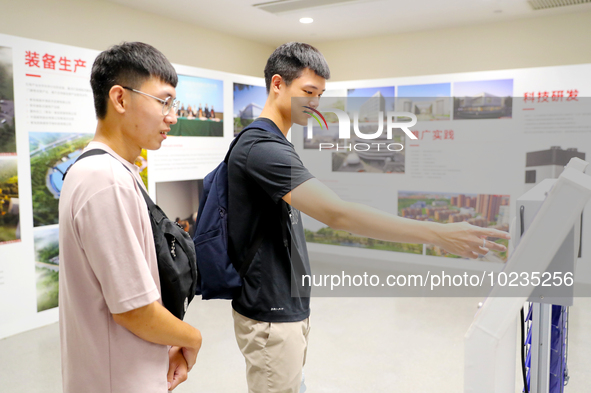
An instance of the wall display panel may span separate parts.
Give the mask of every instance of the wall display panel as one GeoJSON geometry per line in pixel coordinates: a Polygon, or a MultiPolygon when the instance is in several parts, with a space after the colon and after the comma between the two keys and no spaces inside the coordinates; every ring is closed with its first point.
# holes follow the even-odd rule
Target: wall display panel
{"type": "MultiPolygon", "coordinates": [[[[91,68],[98,51],[9,36],[0,35],[0,296],[11,301],[0,302],[0,338],[57,321],[58,315],[59,247],[58,207],[63,173],[73,163],[93,137],[97,124],[89,81],[91,68]]],[[[221,162],[233,135],[233,123],[224,119],[225,110],[232,111],[232,89],[234,81],[258,87],[264,84],[263,78],[246,77],[174,64],[180,77],[176,91],[180,104],[177,121],[159,151],[142,151],[136,162],[140,169],[140,174],[153,199],[161,201],[173,219],[177,217],[182,224],[194,221],[198,205],[201,179],[221,162]]]]}
{"type": "Polygon", "coordinates": [[[89,83],[90,69],[96,55],[96,51],[15,37],[0,35],[0,169],[0,237],[10,238],[0,250],[0,296],[11,301],[0,302],[0,337],[37,327],[57,320],[57,308],[59,269],[58,228],[58,207],[62,174],[93,136],[96,125],[92,95],[89,83]]]}
{"type": "MultiPolygon", "coordinates": [[[[522,192],[527,191],[546,178],[557,178],[562,172],[565,162],[576,156],[589,162],[591,141],[591,79],[582,76],[589,71],[588,65],[576,65],[567,67],[557,67],[533,69],[529,70],[528,77],[516,84],[515,111],[520,112],[524,126],[520,142],[521,165],[517,168],[521,171],[522,192]]],[[[582,236],[576,275],[591,284],[591,255],[589,255],[589,240],[591,224],[590,208],[588,203],[582,215],[582,236]]]]}
{"type": "MultiPolygon", "coordinates": [[[[590,107],[586,101],[591,88],[583,75],[591,69],[589,65],[570,66],[440,75],[376,80],[327,83],[327,89],[356,91],[375,86],[396,86],[396,104],[394,110],[398,112],[410,112],[417,117],[417,123],[409,129],[417,139],[404,135],[405,169],[393,176],[383,171],[369,171],[361,165],[356,148],[321,148],[321,142],[336,144],[337,139],[320,139],[314,123],[312,136],[306,127],[294,126],[292,132],[302,134],[296,144],[305,165],[322,181],[345,200],[363,203],[391,213],[415,219],[443,222],[468,221],[475,225],[508,231],[514,215],[513,202],[534,184],[547,177],[557,177],[570,157],[589,157],[583,146],[590,145],[587,136],[591,126],[590,107]]],[[[491,269],[492,264],[501,267],[508,257],[507,253],[491,253],[465,265],[436,247],[407,244],[391,245],[390,266],[396,268],[399,263],[451,267],[466,266],[471,270],[491,269]]],[[[337,245],[351,248],[350,252],[362,263],[372,259],[369,249],[387,249],[377,242],[348,233],[339,233],[308,217],[303,218],[311,256],[339,251],[326,245],[337,245]]],[[[328,109],[323,114],[330,116],[330,109],[339,98],[350,113],[346,94],[336,97],[330,97],[325,106],[321,97],[319,108],[328,109]]],[[[585,258],[583,241],[581,267],[588,270],[591,264],[585,258]]],[[[583,227],[591,225],[583,215],[583,227]]],[[[507,245],[505,240],[489,239],[507,245]]],[[[591,274],[580,274],[583,279],[591,274]]]]}
{"type": "MultiPolygon", "coordinates": [[[[413,218],[437,220],[434,209],[439,205],[451,211],[448,216],[438,215],[440,222],[454,218],[483,222],[482,226],[506,226],[513,216],[512,202],[532,185],[548,177],[556,177],[567,157],[588,157],[587,145],[591,146],[590,110],[586,102],[591,86],[585,77],[591,70],[591,65],[512,70],[328,83],[320,107],[340,109],[352,117],[372,97],[385,100],[384,110],[415,113],[418,122],[410,128],[417,140],[396,129],[393,134],[405,149],[381,164],[358,153],[335,148],[320,149],[322,143],[356,143],[338,138],[338,116],[325,111],[326,128],[315,123],[308,127],[294,126],[288,136],[311,172],[345,200],[366,204],[395,215],[406,215],[407,209],[422,209],[413,218]],[[474,198],[499,199],[487,212],[472,206],[474,198]],[[350,105],[349,100],[364,100],[350,105]],[[356,168],[362,162],[368,166],[356,168]]],[[[0,199],[0,297],[18,300],[0,303],[0,322],[0,338],[57,320],[57,283],[59,272],[57,205],[61,188],[61,173],[78,156],[97,128],[89,82],[90,67],[98,51],[0,35],[0,199]]],[[[176,65],[179,78],[177,97],[181,102],[178,114],[190,127],[169,134],[159,151],[143,151],[136,164],[142,168],[142,177],[154,199],[182,223],[194,221],[202,179],[220,163],[235,133],[259,115],[266,98],[264,79],[176,65]],[[212,132],[192,131],[193,124],[210,124],[215,128],[212,132]],[[175,204],[171,195],[181,192],[183,203],[175,204]],[[233,122],[223,117],[232,112],[233,122]]],[[[306,235],[312,255],[319,250],[330,253],[337,246],[363,259],[369,251],[385,253],[393,265],[408,263],[481,269],[503,263],[508,255],[494,254],[474,262],[450,258],[431,246],[377,241],[330,229],[323,224],[304,216],[306,235]]],[[[358,124],[375,127],[369,116],[358,124]]],[[[591,228],[590,215],[584,215],[584,228],[591,228]]],[[[591,257],[582,246],[582,260],[591,257]]]]}

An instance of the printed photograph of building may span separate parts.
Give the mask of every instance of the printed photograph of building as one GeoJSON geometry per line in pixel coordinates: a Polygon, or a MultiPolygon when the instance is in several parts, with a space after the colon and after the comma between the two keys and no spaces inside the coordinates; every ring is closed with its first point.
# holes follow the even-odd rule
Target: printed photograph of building
{"type": "Polygon", "coordinates": [[[395,86],[388,86],[386,87],[375,87],[348,89],[347,94],[347,112],[352,123],[357,114],[360,123],[377,123],[379,120],[378,112],[382,112],[382,117],[385,118],[387,111],[395,111],[395,86]]]}
{"type": "MultiPolygon", "coordinates": [[[[399,215],[411,219],[444,223],[466,222],[481,227],[492,228],[508,232],[510,221],[509,195],[469,194],[445,193],[433,193],[406,191],[399,191],[398,196],[398,203],[399,215]]],[[[507,259],[506,252],[491,251],[486,256],[479,256],[479,260],[504,263],[507,259]]],[[[449,254],[444,250],[432,245],[426,245],[426,255],[451,257],[460,258],[457,256],[449,254]]],[[[508,246],[508,241],[504,239],[489,238],[489,240],[508,246]]]]}
{"type": "Polygon", "coordinates": [[[401,129],[393,129],[390,139],[387,134],[387,113],[395,110],[394,86],[377,88],[349,89],[346,107],[351,126],[350,134],[352,138],[345,140],[339,140],[339,144],[342,148],[335,149],[332,159],[332,172],[347,172],[400,173],[405,173],[405,152],[403,146],[405,135],[401,129]],[[370,93],[372,96],[363,96],[370,93]]]}
{"type": "Polygon", "coordinates": [[[439,83],[437,84],[411,85],[403,86],[398,86],[396,105],[399,111],[406,112],[410,112],[416,115],[418,121],[445,120],[449,120],[451,116],[452,99],[451,98],[451,83],[439,83]]]}
{"type": "Polygon", "coordinates": [[[241,132],[244,128],[253,122],[261,113],[267,98],[266,88],[262,86],[246,85],[247,84],[234,83],[233,88],[233,107],[234,112],[233,116],[234,122],[234,136],[241,132]]]}
{"type": "Polygon", "coordinates": [[[192,76],[178,75],[178,84],[176,88],[177,98],[179,102],[179,107],[177,111],[177,123],[171,126],[171,130],[167,135],[174,136],[206,136],[223,137],[223,81],[219,80],[192,76]]]}
{"type": "Polygon", "coordinates": [[[475,81],[461,82],[456,82],[453,84],[454,108],[453,120],[470,119],[489,119],[512,118],[512,109],[513,79],[506,79],[502,80],[475,81]]]}

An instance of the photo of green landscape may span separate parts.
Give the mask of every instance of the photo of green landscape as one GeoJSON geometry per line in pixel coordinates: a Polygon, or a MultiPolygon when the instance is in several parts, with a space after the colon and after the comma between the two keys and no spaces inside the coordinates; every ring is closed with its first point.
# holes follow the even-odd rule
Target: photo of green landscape
{"type": "Polygon", "coordinates": [[[57,225],[51,227],[37,228],[34,232],[35,262],[36,285],[37,303],[37,310],[38,312],[57,307],[58,303],[59,277],[59,229],[57,225]]]}
{"type": "Polygon", "coordinates": [[[416,254],[422,254],[423,244],[412,244],[389,242],[358,236],[345,231],[331,229],[333,228],[325,227],[315,231],[304,229],[307,242],[353,247],[390,251],[401,252],[416,254]]]}
{"type": "Polygon", "coordinates": [[[0,157],[0,245],[4,243],[20,240],[19,219],[19,193],[18,180],[17,157],[0,157]]]}
{"type": "Polygon", "coordinates": [[[61,190],[63,174],[81,153],[83,149],[93,138],[93,134],[81,133],[56,133],[30,132],[29,137],[29,147],[30,151],[33,213],[34,227],[58,224],[58,213],[59,197],[61,190]]]}
{"type": "MultiPolygon", "coordinates": [[[[466,222],[480,227],[497,229],[503,231],[509,232],[510,215],[509,204],[510,199],[508,195],[476,194],[458,193],[399,191],[398,196],[398,214],[403,217],[423,221],[429,221],[443,223],[466,222]]],[[[487,254],[478,257],[482,261],[505,263],[507,259],[507,252],[492,251],[487,254]]],[[[456,258],[461,258],[433,245],[426,245],[426,255],[456,258]]],[[[508,246],[508,239],[487,238],[491,241],[508,246]]]]}
{"type": "Polygon", "coordinates": [[[13,81],[12,58],[12,49],[7,47],[0,46],[0,155],[16,155],[16,139],[14,113],[14,94],[13,81]]]}

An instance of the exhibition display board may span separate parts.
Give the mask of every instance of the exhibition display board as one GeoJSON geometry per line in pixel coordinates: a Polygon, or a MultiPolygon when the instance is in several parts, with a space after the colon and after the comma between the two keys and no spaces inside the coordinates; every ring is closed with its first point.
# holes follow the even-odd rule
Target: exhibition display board
{"type": "MultiPolygon", "coordinates": [[[[410,129],[417,140],[401,133],[393,138],[405,148],[395,153],[337,148],[356,140],[342,141],[334,134],[336,118],[326,114],[326,128],[293,126],[290,137],[310,171],[344,199],[364,203],[403,217],[443,222],[464,221],[509,231],[515,199],[540,180],[560,175],[562,162],[573,155],[584,159],[591,144],[591,111],[588,104],[591,64],[567,66],[369,80],[329,82],[320,106],[363,111],[369,98],[378,99],[381,110],[414,113],[419,122],[410,129]]],[[[63,173],[91,139],[97,124],[89,81],[91,66],[99,51],[9,36],[0,34],[0,298],[0,338],[57,321],[57,302],[59,267],[58,230],[58,205],[63,173]]],[[[221,161],[232,138],[260,114],[266,99],[264,79],[174,64],[178,74],[177,98],[180,102],[179,119],[160,150],[143,153],[137,161],[150,194],[169,216],[187,225],[189,231],[194,220],[204,176],[221,161]]],[[[359,255],[362,259],[384,254],[389,263],[446,264],[474,269],[501,266],[507,259],[507,253],[491,253],[477,261],[453,259],[443,251],[431,246],[380,242],[330,230],[307,216],[303,218],[310,253],[359,255]]],[[[580,265],[590,265],[590,257],[583,246],[580,265]]],[[[370,118],[360,120],[367,129],[378,125],[370,118]]]]}
{"type": "MultiPolygon", "coordinates": [[[[509,231],[514,215],[513,205],[518,197],[546,178],[557,178],[572,156],[589,160],[588,148],[591,144],[591,102],[589,98],[591,83],[585,76],[591,65],[578,65],[464,73],[328,83],[326,92],[320,101],[319,108],[328,124],[309,119],[314,131],[292,129],[292,141],[298,149],[305,165],[344,200],[363,203],[393,214],[413,219],[445,223],[465,221],[475,225],[509,231]],[[419,121],[410,129],[416,140],[398,130],[389,141],[382,139],[365,140],[351,130],[351,139],[339,139],[339,119],[330,112],[331,107],[348,113],[353,131],[354,115],[358,115],[358,129],[367,135],[379,128],[375,107],[383,111],[383,137],[386,132],[387,112],[411,112],[419,121]],[[387,142],[400,142],[405,149],[395,152],[387,149],[387,142]],[[363,121],[363,107],[375,117],[363,121]]],[[[457,258],[434,246],[383,242],[333,230],[309,217],[303,217],[310,255],[333,260],[383,261],[382,268],[394,260],[408,269],[418,265],[461,270],[500,271],[510,255],[506,252],[491,252],[475,261],[457,258]],[[345,251],[327,245],[349,246],[345,251]],[[387,255],[381,250],[395,251],[395,256],[387,255]]],[[[578,270],[582,278],[590,277],[591,256],[585,251],[584,231],[578,270]]],[[[315,295],[336,296],[336,292],[321,288],[315,295]]],[[[583,215],[583,231],[591,225],[588,215],[583,215]]],[[[356,292],[344,291],[341,296],[354,296],[356,292]]],[[[490,239],[507,246],[508,242],[502,239],[490,239]]]]}

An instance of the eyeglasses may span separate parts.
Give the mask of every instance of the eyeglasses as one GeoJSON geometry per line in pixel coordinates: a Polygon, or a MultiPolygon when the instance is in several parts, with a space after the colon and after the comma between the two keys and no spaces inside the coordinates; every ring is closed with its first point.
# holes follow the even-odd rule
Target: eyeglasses
{"type": "Polygon", "coordinates": [[[144,95],[155,99],[163,104],[162,109],[162,115],[165,116],[169,114],[172,108],[174,109],[175,114],[178,109],[179,105],[179,101],[170,97],[170,96],[163,100],[163,99],[154,96],[132,88],[124,86],[121,86],[125,89],[144,95]]]}

